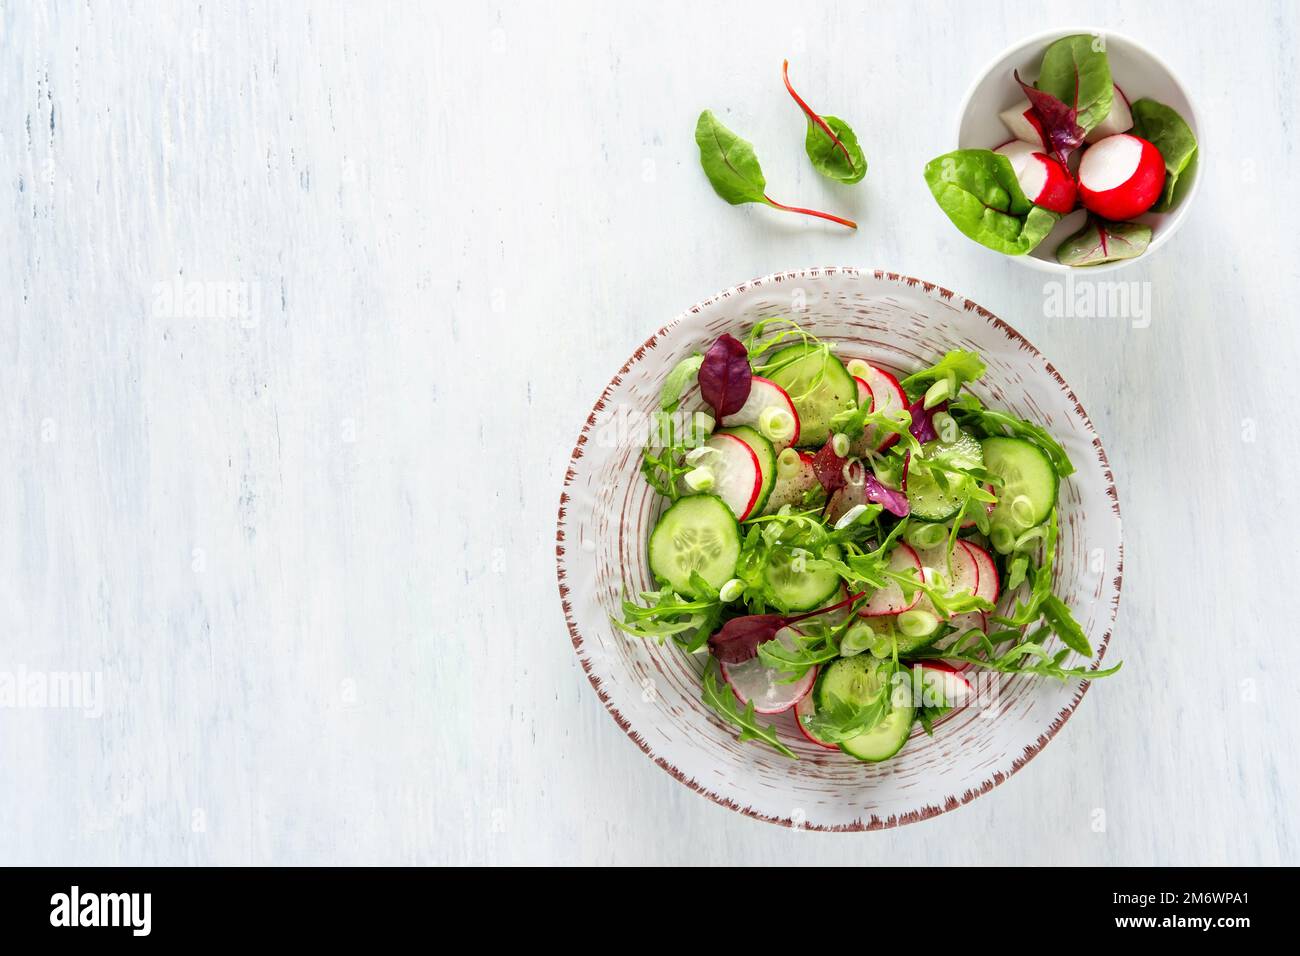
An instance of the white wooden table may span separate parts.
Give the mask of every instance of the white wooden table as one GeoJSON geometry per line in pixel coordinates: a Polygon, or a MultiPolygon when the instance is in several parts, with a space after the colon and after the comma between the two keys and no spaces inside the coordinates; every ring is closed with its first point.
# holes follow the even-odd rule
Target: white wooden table
{"type": "Polygon", "coordinates": [[[1297,333],[1297,7],[1289,2],[1234,4],[1230,40],[1219,18],[1179,3],[834,4],[575,5],[226,3],[196,6],[0,3],[0,181],[6,197],[0,275],[6,301],[0,352],[0,676],[34,689],[0,707],[0,863],[1300,863],[1296,612],[1297,333]],[[1114,650],[1126,672],[1094,690],[1064,732],[1014,780],[958,811],[904,830],[851,836],[798,834],[751,821],[695,796],[647,761],[609,719],[577,667],[560,614],[553,571],[553,525],[561,475],[578,428],[600,388],[647,332],[713,291],[758,274],[815,263],[881,267],[941,282],[1013,322],[1058,365],[1094,417],[1120,482],[1126,537],[1125,587],[1114,650]],[[1053,26],[1103,24],[1149,43],[1177,68],[1202,110],[1206,149],[1196,213],[1171,245],[1122,275],[1151,285],[1151,322],[1049,317],[1044,276],[977,248],[946,225],[920,178],[925,160],[953,146],[956,104],[977,70],[1011,40],[1053,26]],[[706,105],[757,144],[774,197],[854,214],[858,233],[717,200],[698,168],[692,124],[706,105]],[[802,155],[803,122],[779,82],[784,56],[809,101],[854,123],[871,162],[865,184],[845,189],[818,179],[802,155]]]}

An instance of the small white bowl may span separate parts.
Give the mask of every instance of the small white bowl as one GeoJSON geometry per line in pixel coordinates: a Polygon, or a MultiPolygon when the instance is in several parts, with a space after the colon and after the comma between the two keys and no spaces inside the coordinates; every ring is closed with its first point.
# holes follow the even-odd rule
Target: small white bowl
{"type": "MultiPolygon", "coordinates": [[[[1137,218],[1153,228],[1152,242],[1142,257],[1083,268],[1090,274],[1111,271],[1142,260],[1168,241],[1186,217],[1199,186],[1199,165],[1203,161],[1202,132],[1196,113],[1184,88],[1168,64],[1134,40],[1109,31],[1090,28],[1053,30],[1023,40],[996,57],[981,73],[964,98],[959,113],[957,148],[995,148],[1012,138],[998,114],[1025,98],[1012,77],[1015,69],[1030,84],[1037,79],[1043,54],[1050,43],[1067,35],[1092,34],[1104,37],[1112,76],[1130,101],[1149,97],[1174,109],[1183,117],[1198,140],[1197,156],[1187,175],[1192,179],[1176,208],[1167,214],[1149,213],[1137,218]]],[[[1031,254],[1010,257],[1040,270],[1061,273],[1077,269],[1057,262],[1054,254],[1061,241],[1081,228],[1087,215],[1083,210],[1077,210],[1064,217],[1031,254]]]]}

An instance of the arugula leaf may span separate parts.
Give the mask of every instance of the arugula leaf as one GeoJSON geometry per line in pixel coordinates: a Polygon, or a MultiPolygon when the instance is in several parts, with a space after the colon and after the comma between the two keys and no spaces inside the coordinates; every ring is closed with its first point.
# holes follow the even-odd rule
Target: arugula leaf
{"type": "Polygon", "coordinates": [[[843,700],[833,693],[826,695],[826,701],[819,700],[817,709],[807,722],[807,728],[815,737],[828,743],[840,743],[867,732],[876,726],[888,714],[891,707],[889,684],[886,685],[875,698],[862,705],[855,705],[843,700]]]}
{"type": "Polygon", "coordinates": [[[1008,158],[990,150],[964,149],[944,154],[930,161],[924,171],[926,181],[939,206],[961,232],[976,242],[1008,255],[1024,255],[1038,246],[1051,230],[1059,218],[1057,214],[1031,203],[1024,194],[1008,158]]]}
{"type": "Polygon", "coordinates": [[[1091,131],[1109,115],[1114,97],[1114,87],[1103,38],[1090,34],[1077,34],[1058,39],[1049,46],[1044,54],[1036,87],[1075,110],[1078,122],[1086,131],[1091,131]]]}
{"type": "Polygon", "coordinates": [[[783,64],[783,79],[788,92],[807,117],[806,151],[815,168],[824,176],[846,184],[858,183],[865,176],[867,165],[863,152],[853,131],[845,121],[833,116],[820,116],[796,93],[788,77],[788,59],[783,64]]]}
{"type": "Polygon", "coordinates": [[[615,627],[634,637],[655,639],[662,643],[665,638],[672,637],[690,652],[702,647],[718,624],[722,613],[722,606],[715,592],[695,572],[691,578],[692,587],[698,587],[709,597],[696,600],[688,600],[666,587],[656,592],[642,592],[640,596],[647,606],[639,605],[624,598],[622,602],[623,620],[610,618],[615,627]]]}
{"type": "Polygon", "coordinates": [[[695,134],[702,167],[716,193],[730,204],[760,203],[778,209],[828,220],[853,229],[857,228],[856,222],[824,212],[784,205],[773,200],[765,194],[766,181],[752,145],[722,124],[710,110],[703,110],[698,119],[695,134]]]}
{"type": "Polygon", "coordinates": [[[1144,253],[1149,246],[1152,236],[1152,228],[1145,224],[1133,222],[1110,222],[1090,216],[1081,229],[1063,241],[1056,251],[1057,261],[1067,266],[1083,267],[1134,258],[1144,253]]]}
{"type": "Polygon", "coordinates": [[[1069,648],[1090,659],[1094,652],[1081,626],[1074,617],[1068,606],[1053,594],[1049,594],[1042,602],[1041,609],[1043,617],[1051,629],[1069,648]]]}
{"type": "Polygon", "coordinates": [[[987,436],[1004,436],[1008,434],[1032,441],[1045,453],[1059,476],[1063,478],[1073,474],[1075,470],[1062,446],[1044,429],[1037,425],[1003,412],[988,409],[973,395],[966,393],[951,401],[947,411],[965,427],[978,427],[987,436]]]}
{"type": "Polygon", "coordinates": [[[1184,188],[1190,181],[1190,173],[1198,151],[1197,140],[1185,120],[1172,108],[1148,98],[1143,98],[1133,103],[1131,107],[1134,123],[1132,133],[1152,143],[1161,154],[1166,166],[1166,177],[1161,198],[1151,211],[1166,212],[1172,209],[1181,197],[1180,183],[1184,188]]]}
{"type": "Polygon", "coordinates": [[[797,760],[798,756],[778,739],[774,725],[760,725],[752,701],[741,711],[734,693],[725,684],[720,685],[718,679],[718,664],[711,657],[702,676],[702,701],[725,721],[739,727],[738,741],[759,740],[769,745],[786,757],[797,760]]]}

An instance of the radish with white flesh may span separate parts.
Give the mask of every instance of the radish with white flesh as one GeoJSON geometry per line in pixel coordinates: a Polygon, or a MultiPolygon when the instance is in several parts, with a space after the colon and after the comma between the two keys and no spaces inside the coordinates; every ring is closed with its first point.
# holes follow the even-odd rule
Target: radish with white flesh
{"type": "Polygon", "coordinates": [[[1112,135],[1126,132],[1132,128],[1134,123],[1128,99],[1119,87],[1115,86],[1111,108],[1106,118],[1089,132],[1085,138],[1085,143],[1092,144],[1112,135]]]}
{"type": "MultiPolygon", "coordinates": [[[[854,367],[855,377],[860,378],[859,395],[860,402],[863,384],[872,395],[872,412],[892,415],[908,407],[908,402],[897,379],[887,371],[866,363],[850,362],[854,367]]],[[[862,456],[868,451],[883,451],[898,440],[898,434],[888,433],[878,440],[874,426],[868,426],[861,438],[854,443],[850,450],[851,455],[862,456]]]]}
{"type": "Polygon", "coordinates": [[[802,698],[795,706],[796,723],[803,736],[814,744],[829,750],[840,750],[838,745],[820,740],[809,730],[805,722],[814,716],[816,710],[813,696],[810,692],[802,698]]]}
{"type": "Polygon", "coordinates": [[[858,401],[859,407],[864,407],[870,410],[874,410],[874,395],[870,386],[864,378],[855,376],[855,380],[858,390],[858,401]]]}
{"type": "Polygon", "coordinates": [[[712,485],[708,490],[729,506],[739,521],[747,519],[758,501],[763,481],[761,468],[757,454],[748,444],[736,436],[728,434],[715,434],[708,439],[703,447],[714,450],[715,454],[701,458],[702,466],[712,473],[712,485]]]}
{"type": "Polygon", "coordinates": [[[922,703],[926,706],[960,706],[973,696],[973,690],[969,682],[955,667],[939,661],[927,661],[917,665],[916,669],[920,671],[924,697],[922,703]]]}
{"type": "Polygon", "coordinates": [[[921,563],[923,577],[927,584],[938,584],[937,576],[941,576],[949,585],[948,595],[969,594],[978,594],[980,569],[974,557],[965,547],[963,541],[958,541],[949,559],[946,543],[935,548],[915,549],[921,563]]]}
{"type": "Polygon", "coordinates": [[[1042,134],[1042,125],[1027,99],[1022,99],[1019,103],[999,114],[1001,120],[1014,137],[1018,140],[1032,145],[1037,149],[1046,149],[1048,145],[1042,134]]]}
{"type": "Polygon", "coordinates": [[[1077,196],[1075,184],[1068,172],[1057,160],[1050,157],[1031,144],[1016,140],[999,147],[994,151],[1008,158],[1022,190],[1030,201],[1048,210],[1063,214],[1073,210],[1077,196]]]}
{"type": "MultiPolygon", "coordinates": [[[[872,594],[863,608],[858,612],[861,617],[876,617],[894,615],[915,608],[921,597],[921,592],[917,590],[910,601],[906,600],[900,584],[892,581],[872,594]]],[[[896,572],[904,572],[909,569],[915,570],[919,580],[922,564],[915,550],[907,544],[900,542],[890,556],[886,565],[889,570],[896,572]]]]}
{"type": "Polygon", "coordinates": [[[776,479],[764,509],[764,514],[774,514],[783,506],[788,504],[797,509],[803,506],[804,496],[819,485],[815,470],[813,466],[814,457],[811,453],[798,451],[792,448],[783,449],[778,459],[776,479]]]}
{"type": "Polygon", "coordinates": [[[1129,134],[1116,134],[1098,141],[1083,153],[1078,172],[1078,193],[1083,206],[1102,218],[1114,221],[1129,220],[1147,211],[1159,200],[1166,175],[1164,160],[1156,147],[1146,140],[1129,134]]]}
{"type": "Polygon", "coordinates": [[[721,423],[725,428],[746,425],[754,428],[771,441],[778,452],[798,442],[799,434],[799,419],[793,401],[785,390],[768,379],[754,375],[749,394],[744,404],[737,412],[723,417],[721,423]]]}
{"type": "MultiPolygon", "coordinates": [[[[811,667],[800,679],[787,683],[781,682],[793,676],[788,671],[766,667],[757,655],[739,664],[720,663],[722,675],[742,705],[753,703],[756,713],[768,715],[784,712],[792,707],[807,695],[815,683],[816,671],[811,667]]],[[[776,632],[775,639],[789,650],[795,650],[800,633],[794,627],[784,627],[776,632]]]]}
{"type": "Polygon", "coordinates": [[[985,549],[971,542],[962,540],[957,543],[965,550],[978,567],[978,582],[975,594],[995,604],[1000,596],[1000,583],[995,563],[990,553],[985,549]]]}

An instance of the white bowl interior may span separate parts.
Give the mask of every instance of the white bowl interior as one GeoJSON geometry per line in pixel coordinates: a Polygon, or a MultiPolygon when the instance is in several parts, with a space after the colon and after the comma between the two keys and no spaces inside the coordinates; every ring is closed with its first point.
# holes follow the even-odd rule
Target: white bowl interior
{"type": "Polygon", "coordinates": [[[974,390],[982,400],[1048,427],[1066,448],[1079,471],[1062,485],[1057,592],[1070,603],[1093,643],[1104,653],[1116,612],[1122,567],[1118,502],[1105,455],[1079,402],[1048,362],[1014,330],[983,309],[934,285],[903,277],[845,269],[815,269],[769,276],[732,289],[694,308],[639,348],[599,399],[578,440],[561,501],[557,555],[561,594],[574,647],[589,678],[620,727],[667,772],[718,802],[767,821],[825,829],[872,829],[923,819],[968,801],[1006,779],[1046,744],[1080,701],[1087,683],[1002,677],[994,707],[960,709],[942,721],[931,739],[917,731],[899,756],[882,765],[866,765],[803,740],[788,713],[769,718],[801,759],[791,762],[758,743],[738,743],[733,732],[701,704],[698,691],[703,658],[624,635],[609,623],[619,612],[621,596],[652,587],[645,556],[647,534],[664,505],[638,473],[645,418],[656,405],[661,382],[674,364],[725,331],[738,334],[763,317],[792,314],[812,332],[839,343],[844,356],[864,358],[900,372],[916,370],[953,348],[974,349],[988,362],[989,372],[974,390]]]}
{"type": "MultiPolygon", "coordinates": [[[[1084,33],[1103,35],[1113,78],[1131,102],[1148,96],[1176,110],[1187,122],[1199,141],[1202,133],[1189,97],[1170,68],[1157,56],[1130,39],[1113,33],[1088,29],[1057,30],[1025,40],[996,58],[970,89],[959,114],[958,148],[995,148],[1013,138],[999,118],[999,113],[1025,98],[1012,76],[1016,69],[1027,83],[1036,81],[1044,51],[1051,42],[1063,36],[1084,33]]],[[[1201,149],[1187,175],[1190,181],[1178,205],[1168,214],[1148,213],[1137,219],[1152,226],[1152,244],[1144,255],[1149,255],[1170,239],[1189,211],[1196,189],[1201,149]]],[[[1082,227],[1087,215],[1083,210],[1076,210],[1059,221],[1049,236],[1030,254],[1013,258],[1033,267],[1056,272],[1075,271],[1055,261],[1055,251],[1060,242],[1082,227]]],[[[1117,269],[1142,259],[1135,259],[1086,268],[1090,274],[1117,269]]]]}

